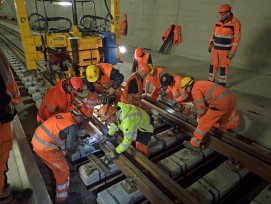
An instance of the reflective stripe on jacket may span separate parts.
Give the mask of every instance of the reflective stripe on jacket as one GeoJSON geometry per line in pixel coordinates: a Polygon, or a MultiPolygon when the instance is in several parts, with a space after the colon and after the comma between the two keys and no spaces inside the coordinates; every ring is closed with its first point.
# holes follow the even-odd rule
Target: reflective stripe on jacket
{"type": "Polygon", "coordinates": [[[241,24],[239,20],[237,18],[233,17],[230,20],[223,23],[222,21],[218,21],[215,26],[214,29],[210,42],[212,44],[213,42],[214,46],[214,49],[221,50],[230,50],[234,52],[236,52],[237,49],[241,38],[241,24]]]}
{"type": "Polygon", "coordinates": [[[153,125],[150,124],[150,116],[142,109],[138,107],[129,104],[125,104],[121,102],[118,102],[118,107],[120,107],[120,109],[116,114],[118,123],[117,126],[115,124],[111,124],[109,129],[108,134],[113,136],[116,132],[118,127],[122,132],[124,137],[123,136],[123,141],[117,146],[116,150],[119,154],[120,153],[124,152],[131,144],[133,140],[136,140],[137,136],[137,130],[139,130],[142,132],[148,132],[153,133],[154,129],[153,125]]]}
{"type": "Polygon", "coordinates": [[[74,94],[69,94],[65,92],[63,88],[63,84],[64,80],[60,80],[57,84],[57,85],[49,89],[47,93],[46,93],[40,106],[38,112],[38,116],[45,121],[46,120],[57,113],[64,113],[69,112],[72,106],[72,102],[74,101],[74,94]]]}
{"type": "Polygon", "coordinates": [[[122,93],[121,97],[121,101],[124,103],[128,104],[129,103],[128,98],[129,93],[128,92],[129,84],[131,80],[135,79],[137,83],[138,89],[138,93],[135,94],[133,93],[134,96],[133,97],[132,104],[134,105],[138,105],[136,106],[140,105],[143,91],[143,83],[141,79],[138,77],[140,77],[137,72],[136,72],[132,74],[128,80],[126,84],[125,88],[122,93]]]}
{"type": "Polygon", "coordinates": [[[206,113],[207,109],[210,108],[214,110],[224,110],[226,106],[224,105],[227,104],[227,101],[224,101],[224,97],[230,94],[231,94],[228,89],[224,87],[213,82],[207,81],[195,81],[191,92],[193,99],[193,103],[196,107],[197,111],[197,117],[199,118],[206,113]]]}
{"type": "Polygon", "coordinates": [[[71,113],[70,112],[68,113],[60,113],[55,115],[49,119],[47,120],[37,128],[32,139],[32,143],[35,148],[41,151],[49,151],[61,149],[61,150],[65,150],[65,139],[61,139],[59,135],[60,131],[64,130],[64,129],[73,125],[76,124],[76,123],[72,117],[71,113]]]}

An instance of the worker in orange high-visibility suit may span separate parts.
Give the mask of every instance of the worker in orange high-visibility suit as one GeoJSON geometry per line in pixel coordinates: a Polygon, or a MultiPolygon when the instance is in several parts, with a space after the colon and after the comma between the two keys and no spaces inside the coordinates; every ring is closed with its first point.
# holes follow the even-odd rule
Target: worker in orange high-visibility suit
{"type": "Polygon", "coordinates": [[[137,106],[141,106],[141,102],[143,90],[143,83],[145,78],[151,71],[151,67],[147,64],[141,64],[136,72],[132,74],[129,78],[126,83],[125,89],[123,91],[121,96],[121,100],[123,103],[130,104],[137,106]]]}
{"type": "Polygon", "coordinates": [[[60,80],[57,84],[57,85],[49,89],[47,93],[45,95],[39,108],[37,116],[37,122],[42,123],[49,118],[54,115],[58,113],[63,113],[71,111],[73,107],[74,96],[76,92],[82,92],[83,90],[83,82],[81,78],[77,77],[73,77],[69,79],[60,80]]]}
{"type": "Polygon", "coordinates": [[[70,180],[70,176],[69,167],[65,157],[66,153],[70,155],[75,152],[77,144],[76,140],[78,133],[78,126],[85,117],[86,107],[82,106],[79,108],[77,107],[70,112],[64,113],[58,113],[47,120],[38,127],[35,132],[32,139],[33,150],[42,160],[53,172],[56,182],[56,194],[55,199],[56,203],[62,203],[66,202],[69,203],[77,199],[77,193],[68,193],[69,184],[70,180]]]}
{"type": "Polygon", "coordinates": [[[181,87],[189,94],[193,97],[193,102],[196,107],[197,111],[197,118],[198,124],[193,136],[190,141],[191,142],[185,141],[183,143],[187,148],[195,150],[199,149],[205,136],[215,123],[219,123],[221,131],[225,131],[227,122],[236,106],[236,97],[226,88],[213,82],[207,81],[194,81],[194,79],[190,77],[184,77],[181,82],[181,87]]]}
{"type": "Polygon", "coordinates": [[[120,73],[118,69],[114,68],[111,64],[105,63],[98,63],[100,64],[93,65],[89,65],[86,69],[86,73],[85,82],[89,91],[88,98],[86,104],[87,109],[88,107],[88,111],[87,116],[92,118],[94,107],[98,102],[98,94],[102,94],[106,97],[103,98],[110,101],[99,101],[102,103],[111,103],[113,102],[115,106],[120,99],[121,95],[121,85],[124,79],[124,74],[120,73]]]}
{"type": "Polygon", "coordinates": [[[141,48],[138,48],[135,50],[133,63],[132,68],[132,73],[136,72],[139,66],[144,63],[145,64],[149,64],[153,65],[151,55],[150,53],[146,52],[141,48]]]}
{"type": "MultiPolygon", "coordinates": [[[[20,103],[21,97],[16,83],[8,61],[2,49],[0,49],[0,203],[10,203],[16,200],[12,197],[12,190],[10,186],[7,181],[8,161],[9,153],[12,148],[12,137],[11,122],[16,114],[15,106],[20,103]]],[[[26,189],[22,192],[25,196],[22,197],[23,200],[20,200],[20,202],[26,201],[30,197],[32,193],[32,189],[26,189]]]]}
{"type": "Polygon", "coordinates": [[[218,70],[218,66],[220,69],[219,79],[219,84],[225,87],[228,79],[229,65],[234,57],[238,47],[241,37],[241,24],[238,19],[234,17],[231,11],[231,6],[224,4],[220,7],[219,11],[221,18],[216,24],[208,47],[208,52],[212,52],[210,65],[209,72],[209,76],[208,81],[215,81],[216,74],[218,70]]]}
{"type": "Polygon", "coordinates": [[[175,106],[177,103],[182,104],[180,103],[185,102],[189,99],[188,96],[189,96],[181,87],[181,81],[183,78],[183,76],[176,74],[171,75],[168,73],[164,73],[160,78],[160,82],[162,86],[163,86],[165,90],[165,94],[167,95],[167,99],[172,101],[169,103],[173,106],[175,106]],[[172,96],[172,98],[169,97],[172,96]]]}
{"type": "MultiPolygon", "coordinates": [[[[231,115],[228,119],[226,124],[225,129],[230,130],[237,128],[240,124],[240,117],[237,111],[236,110],[235,108],[231,114],[231,115]]],[[[218,123],[217,123],[213,125],[213,127],[218,128],[220,128],[220,124],[218,123]]]]}
{"type": "Polygon", "coordinates": [[[154,85],[153,86],[153,90],[150,96],[150,99],[156,101],[159,96],[160,92],[161,92],[162,86],[160,82],[160,78],[163,74],[167,72],[166,69],[162,68],[154,67],[150,64],[148,65],[151,67],[151,71],[150,74],[146,77],[145,88],[145,94],[148,98],[149,87],[150,89],[150,84],[154,85]]]}

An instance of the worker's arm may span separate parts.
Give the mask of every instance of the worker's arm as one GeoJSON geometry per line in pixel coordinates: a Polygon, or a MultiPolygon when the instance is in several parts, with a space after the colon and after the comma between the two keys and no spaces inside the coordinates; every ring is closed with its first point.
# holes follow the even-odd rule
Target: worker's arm
{"type": "Polygon", "coordinates": [[[237,19],[235,19],[233,23],[232,23],[234,27],[233,38],[233,43],[230,53],[234,53],[234,54],[230,54],[234,57],[235,53],[236,52],[240,42],[241,38],[241,24],[239,20],[237,19]]]}
{"type": "Polygon", "coordinates": [[[116,152],[119,154],[123,153],[131,144],[133,140],[133,138],[137,133],[137,129],[135,127],[135,123],[132,123],[131,125],[131,120],[123,120],[121,124],[123,132],[123,139],[121,143],[116,147],[116,152]]]}
{"type": "Polygon", "coordinates": [[[147,96],[149,92],[150,85],[150,81],[148,76],[144,79],[146,79],[145,82],[145,95],[147,96]]]}
{"type": "Polygon", "coordinates": [[[198,90],[197,90],[193,92],[193,100],[194,100],[193,102],[196,107],[197,111],[197,118],[201,118],[206,112],[207,111],[206,102],[204,97],[202,93],[198,90]]]}
{"type": "Polygon", "coordinates": [[[189,94],[188,93],[183,91],[184,92],[180,92],[179,96],[176,98],[176,102],[181,103],[188,99],[189,94]]]}
{"type": "Polygon", "coordinates": [[[211,53],[214,43],[214,35],[215,33],[213,29],[213,32],[211,36],[210,41],[208,45],[208,52],[211,53]]]}
{"type": "Polygon", "coordinates": [[[110,79],[113,80],[113,88],[116,89],[120,87],[124,79],[124,75],[121,73],[120,73],[118,69],[113,68],[110,74],[110,79]]]}
{"type": "Polygon", "coordinates": [[[10,103],[12,99],[12,97],[7,91],[5,83],[3,78],[1,74],[0,72],[0,123],[4,123],[12,121],[16,113],[15,111],[13,115],[10,110],[12,109],[12,104],[10,103]]]}
{"type": "Polygon", "coordinates": [[[73,153],[75,150],[77,145],[76,144],[76,139],[78,135],[78,126],[75,124],[72,125],[64,129],[59,132],[59,135],[61,139],[65,139],[66,141],[66,148],[69,153],[73,153]]]}
{"type": "Polygon", "coordinates": [[[18,104],[21,102],[21,98],[19,90],[16,83],[7,58],[1,48],[0,51],[0,58],[1,60],[0,69],[2,69],[2,73],[5,73],[5,76],[1,76],[4,77],[3,80],[5,79],[6,82],[5,83],[7,91],[12,95],[12,99],[11,103],[14,104],[18,104]]]}
{"type": "Polygon", "coordinates": [[[118,129],[117,125],[115,123],[111,123],[109,127],[108,134],[110,136],[114,136],[118,129]]]}
{"type": "Polygon", "coordinates": [[[138,68],[138,63],[136,59],[134,57],[132,68],[132,73],[136,72],[137,66],[138,68]]]}

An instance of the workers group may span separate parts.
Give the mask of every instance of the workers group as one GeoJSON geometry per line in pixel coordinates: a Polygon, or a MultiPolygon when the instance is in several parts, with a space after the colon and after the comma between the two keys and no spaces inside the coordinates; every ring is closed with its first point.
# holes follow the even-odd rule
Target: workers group
{"type": "MultiPolygon", "coordinates": [[[[165,68],[153,66],[151,55],[141,48],[136,48],[130,76],[122,90],[124,75],[110,64],[104,62],[86,67],[85,78],[74,77],[61,80],[46,93],[38,111],[37,120],[40,124],[33,136],[32,140],[33,150],[53,172],[56,182],[56,194],[55,199],[56,203],[71,202],[77,198],[76,193],[68,193],[70,176],[68,163],[65,157],[71,155],[76,149],[77,144],[78,129],[83,120],[93,116],[95,106],[102,104],[97,114],[101,121],[108,125],[109,129],[106,137],[112,137],[119,129],[123,134],[123,140],[109,156],[112,159],[116,158],[122,153],[135,141],[136,148],[148,157],[148,144],[154,131],[154,119],[151,115],[141,108],[141,100],[144,96],[155,102],[159,98],[165,101],[176,110],[180,111],[177,107],[185,107],[185,104],[193,102],[197,112],[196,118],[198,123],[197,127],[191,140],[183,143],[189,149],[196,150],[200,148],[203,143],[205,136],[213,126],[223,131],[235,128],[239,125],[239,117],[235,108],[236,104],[236,97],[225,87],[228,79],[229,65],[235,55],[240,39],[241,26],[239,21],[234,17],[228,4],[223,4],[219,10],[221,18],[216,24],[207,50],[212,53],[208,81],[199,81],[190,76],[168,73],[165,68]],[[88,97],[84,104],[75,104],[75,94],[82,91],[85,83],[88,90],[88,97]],[[217,84],[215,80],[218,69],[220,70],[217,84]],[[154,87],[149,94],[150,84],[154,87]]],[[[14,113],[5,109],[4,113],[10,116],[9,120],[3,122],[0,115],[1,132],[5,132],[7,138],[0,137],[1,146],[4,140],[7,144],[0,153],[5,155],[3,161],[1,156],[0,173],[0,197],[7,187],[2,173],[6,171],[6,164],[11,145],[10,127],[9,123],[13,118],[14,113]]],[[[5,107],[11,106],[10,104],[19,102],[15,85],[11,90],[12,100],[6,95],[7,99],[5,107]]],[[[6,94],[6,89],[10,88],[6,82],[3,94],[6,94]]],[[[14,82],[9,82],[12,87],[14,82]]]]}

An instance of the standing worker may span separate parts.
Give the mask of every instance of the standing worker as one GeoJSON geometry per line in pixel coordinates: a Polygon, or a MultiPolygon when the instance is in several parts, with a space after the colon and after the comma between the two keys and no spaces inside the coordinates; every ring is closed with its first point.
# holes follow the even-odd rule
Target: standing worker
{"type": "Polygon", "coordinates": [[[27,200],[32,194],[32,189],[26,189],[21,192],[22,193],[20,199],[14,198],[12,196],[12,190],[10,186],[7,182],[7,178],[8,164],[9,153],[12,148],[12,132],[10,123],[14,118],[16,114],[15,106],[20,103],[21,97],[16,83],[12,72],[10,68],[8,60],[3,52],[0,48],[0,203],[4,203],[17,202],[23,202],[27,200]]]}
{"type": "Polygon", "coordinates": [[[218,123],[221,130],[225,132],[227,122],[235,108],[236,104],[236,98],[228,89],[213,82],[207,81],[194,81],[194,79],[190,77],[184,77],[181,82],[181,86],[193,99],[193,104],[195,104],[197,112],[197,118],[198,124],[193,136],[190,141],[184,141],[183,145],[190,149],[197,150],[199,149],[205,136],[215,123],[218,123]]]}
{"type": "MultiPolygon", "coordinates": [[[[124,79],[124,77],[122,73],[120,73],[118,69],[114,68],[111,64],[106,63],[102,63],[94,65],[89,65],[86,69],[86,84],[88,88],[89,92],[88,97],[86,104],[88,111],[87,116],[92,118],[94,107],[98,102],[98,98],[97,95],[102,93],[111,101],[109,102],[114,101],[114,105],[116,105],[119,100],[121,96],[121,85],[124,79]]],[[[106,103],[108,102],[104,101],[102,102],[106,103]]]]}
{"type": "Polygon", "coordinates": [[[82,92],[83,90],[83,82],[81,78],[77,77],[73,77],[69,79],[64,79],[59,81],[56,86],[54,86],[48,90],[43,99],[38,111],[37,118],[38,123],[42,123],[46,120],[50,118],[52,116],[58,113],[65,113],[70,111],[74,108],[73,107],[74,96],[76,92],[82,92]]]}
{"type": "Polygon", "coordinates": [[[105,122],[108,125],[110,125],[108,133],[108,137],[114,136],[117,130],[120,129],[123,134],[123,141],[117,146],[115,150],[111,156],[113,158],[124,152],[131,144],[134,141],[136,141],[136,148],[141,152],[147,157],[148,155],[148,148],[147,146],[152,135],[154,131],[154,122],[152,118],[142,109],[133,105],[121,103],[120,101],[115,109],[107,104],[103,106],[99,109],[98,115],[100,116],[101,121],[105,122]]]}
{"type": "Polygon", "coordinates": [[[130,104],[137,106],[140,106],[141,104],[142,95],[143,91],[143,83],[145,78],[151,71],[151,67],[147,64],[141,64],[136,72],[132,74],[129,78],[126,83],[125,89],[123,91],[121,96],[121,100],[123,103],[130,104]]]}
{"type": "Polygon", "coordinates": [[[153,65],[151,55],[150,53],[146,52],[141,48],[138,48],[135,50],[133,63],[132,68],[132,73],[136,72],[139,66],[144,63],[153,65]]]}
{"type": "MultiPolygon", "coordinates": [[[[42,160],[53,172],[56,182],[56,195],[55,199],[56,203],[68,203],[73,201],[77,199],[77,195],[75,192],[68,194],[69,183],[70,181],[70,176],[69,167],[65,157],[66,153],[70,155],[75,152],[77,144],[76,140],[78,133],[78,126],[81,122],[85,116],[84,114],[85,110],[83,109],[82,110],[77,107],[70,112],[64,113],[59,113],[53,116],[40,125],[36,130],[33,136],[32,140],[33,150],[42,160]]],[[[87,107],[83,106],[79,108],[85,108],[87,107]]]]}
{"type": "Polygon", "coordinates": [[[151,67],[151,71],[149,75],[146,77],[145,90],[146,95],[148,94],[150,85],[151,83],[153,86],[153,90],[150,96],[150,99],[156,101],[162,88],[160,81],[161,76],[167,72],[166,69],[162,68],[155,67],[150,64],[148,65],[151,67]]]}
{"type": "Polygon", "coordinates": [[[233,16],[233,14],[231,11],[231,6],[227,4],[224,4],[220,7],[219,12],[221,18],[216,24],[208,47],[208,51],[213,53],[211,55],[211,59],[209,71],[209,76],[208,81],[215,81],[216,74],[218,70],[218,66],[220,68],[219,81],[219,85],[226,86],[229,70],[229,65],[234,57],[238,47],[240,41],[241,35],[241,24],[239,20],[233,16]]]}

